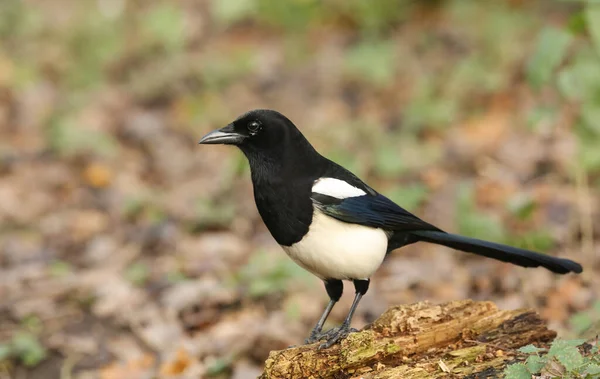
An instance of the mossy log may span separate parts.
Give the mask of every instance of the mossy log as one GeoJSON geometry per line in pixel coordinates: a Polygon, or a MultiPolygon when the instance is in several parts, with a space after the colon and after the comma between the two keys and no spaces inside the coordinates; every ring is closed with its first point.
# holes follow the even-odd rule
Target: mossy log
{"type": "Polygon", "coordinates": [[[318,343],[271,352],[266,362],[262,379],[297,378],[357,378],[372,379],[405,378],[499,378],[506,365],[525,358],[515,350],[530,343],[545,346],[555,338],[556,333],[548,329],[537,313],[531,310],[499,310],[493,303],[465,300],[436,305],[425,302],[393,307],[387,310],[382,316],[359,332],[351,334],[339,344],[328,349],[318,350],[318,343]]]}

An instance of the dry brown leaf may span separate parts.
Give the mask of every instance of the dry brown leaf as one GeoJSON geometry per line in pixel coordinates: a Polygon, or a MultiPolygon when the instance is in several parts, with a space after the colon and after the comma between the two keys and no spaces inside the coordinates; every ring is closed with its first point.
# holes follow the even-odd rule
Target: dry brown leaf
{"type": "Polygon", "coordinates": [[[110,185],[112,181],[113,177],[113,173],[110,167],[105,164],[96,162],[90,164],[84,169],[83,174],[83,178],[87,184],[93,187],[98,188],[104,188],[110,185]]]}
{"type": "Polygon", "coordinates": [[[183,349],[179,349],[176,354],[173,360],[166,362],[161,365],[160,371],[161,375],[172,376],[179,375],[185,372],[192,362],[192,359],[187,351],[183,349]]]}

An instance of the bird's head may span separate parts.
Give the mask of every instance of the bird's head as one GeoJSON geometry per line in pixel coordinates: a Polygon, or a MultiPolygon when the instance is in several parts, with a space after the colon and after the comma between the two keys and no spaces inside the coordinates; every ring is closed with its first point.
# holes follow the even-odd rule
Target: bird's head
{"type": "Polygon", "coordinates": [[[272,110],[257,109],[248,112],[240,116],[234,121],[221,129],[215,130],[202,137],[199,144],[224,144],[237,146],[245,152],[255,150],[267,151],[279,147],[283,147],[293,137],[301,134],[290,120],[278,112],[272,110]]]}

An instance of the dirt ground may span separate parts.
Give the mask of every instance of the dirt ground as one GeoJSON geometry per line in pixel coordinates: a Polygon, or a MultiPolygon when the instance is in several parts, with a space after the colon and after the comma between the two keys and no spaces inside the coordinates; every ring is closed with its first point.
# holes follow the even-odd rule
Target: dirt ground
{"type": "MultiPolygon", "coordinates": [[[[551,84],[533,89],[527,74],[539,34],[548,27],[564,27],[579,8],[576,4],[514,1],[499,1],[485,5],[475,1],[400,2],[379,0],[363,10],[359,2],[328,2],[318,7],[299,0],[283,5],[270,1],[146,1],[105,0],[73,2],[66,0],[30,1],[6,0],[0,10],[0,378],[256,378],[269,351],[303,342],[328,300],[321,282],[292,263],[270,236],[255,209],[248,167],[241,153],[230,147],[197,146],[198,138],[252,108],[273,108],[292,119],[321,153],[350,168],[382,193],[444,230],[518,245],[577,260],[585,266],[583,275],[558,276],[541,269],[524,269],[427,244],[413,245],[393,253],[374,278],[353,322],[359,329],[392,305],[427,300],[438,302],[463,299],[492,300],[502,309],[535,308],[562,337],[591,336],[600,329],[600,206],[600,169],[582,164],[578,105],[564,100],[551,84]]],[[[331,315],[329,326],[341,321],[349,308],[353,290],[348,289],[331,315]]]]}

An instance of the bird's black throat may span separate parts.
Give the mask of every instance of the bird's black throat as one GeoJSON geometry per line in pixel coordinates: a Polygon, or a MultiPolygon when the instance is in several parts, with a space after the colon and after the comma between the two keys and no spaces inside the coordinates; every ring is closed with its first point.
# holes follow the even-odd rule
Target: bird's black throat
{"type": "Polygon", "coordinates": [[[324,168],[326,159],[316,152],[301,135],[296,137],[292,143],[278,146],[269,151],[256,151],[250,146],[239,146],[249,161],[256,205],[263,221],[276,241],[282,246],[290,246],[299,241],[308,231],[313,216],[313,206],[310,198],[313,181],[320,177],[324,168]]]}

